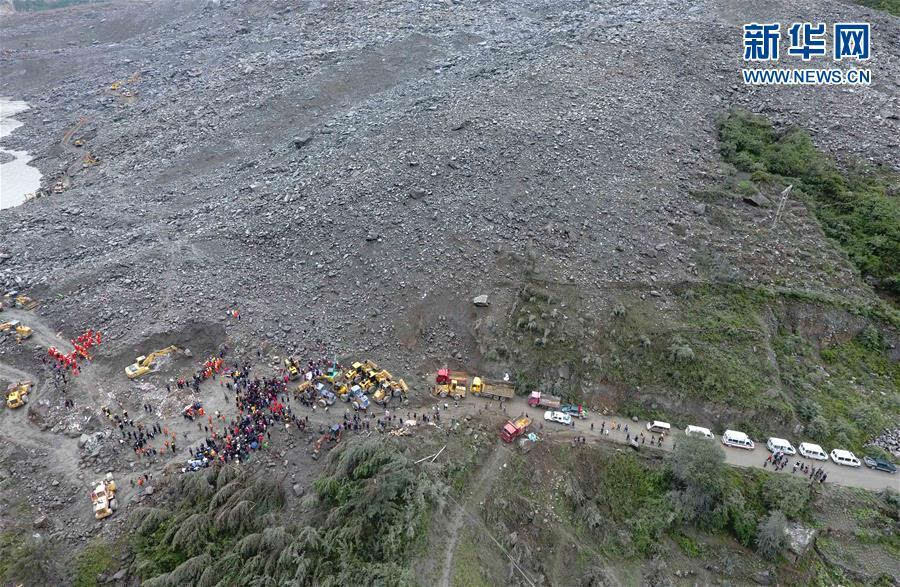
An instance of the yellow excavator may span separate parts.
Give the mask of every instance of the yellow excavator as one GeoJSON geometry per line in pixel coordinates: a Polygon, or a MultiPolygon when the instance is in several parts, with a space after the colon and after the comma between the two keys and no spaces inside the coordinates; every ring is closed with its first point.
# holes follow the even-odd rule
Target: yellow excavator
{"type": "Polygon", "coordinates": [[[29,392],[32,385],[31,380],[27,380],[18,383],[9,385],[6,392],[6,403],[8,408],[15,409],[25,405],[25,398],[29,392]]]}
{"type": "Polygon", "coordinates": [[[125,374],[130,379],[135,379],[151,371],[155,365],[157,359],[161,357],[175,352],[179,350],[174,344],[170,346],[153,352],[145,356],[140,356],[136,358],[135,363],[125,367],[125,374]]]}
{"type": "Polygon", "coordinates": [[[10,321],[0,324],[0,331],[4,331],[15,330],[17,341],[20,342],[30,337],[33,333],[32,328],[22,325],[19,320],[10,320],[10,321]]]}

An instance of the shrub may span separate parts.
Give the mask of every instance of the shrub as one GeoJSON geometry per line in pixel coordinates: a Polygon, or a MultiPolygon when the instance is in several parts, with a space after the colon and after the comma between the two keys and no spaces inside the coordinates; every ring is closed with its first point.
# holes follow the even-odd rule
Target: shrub
{"type": "Polygon", "coordinates": [[[776,560],[787,545],[787,538],[786,531],[787,521],[785,516],[782,512],[775,510],[770,513],[759,525],[756,538],[757,550],[762,556],[771,560],[776,560]]]}
{"type": "Polygon", "coordinates": [[[808,424],[806,431],[814,440],[823,441],[829,437],[830,433],[830,427],[827,420],[821,416],[817,416],[808,424]]]}
{"type": "Polygon", "coordinates": [[[669,464],[677,486],[670,496],[674,505],[684,519],[704,527],[721,527],[723,523],[720,510],[723,504],[725,461],[725,453],[719,444],[695,437],[687,437],[679,439],[669,464]]]}

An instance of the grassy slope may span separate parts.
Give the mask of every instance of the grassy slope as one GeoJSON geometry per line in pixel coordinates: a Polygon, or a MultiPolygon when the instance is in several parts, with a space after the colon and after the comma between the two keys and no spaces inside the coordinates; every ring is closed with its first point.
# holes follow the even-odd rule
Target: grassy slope
{"type": "Polygon", "coordinates": [[[883,11],[892,14],[896,16],[900,16],[900,0],[853,0],[857,3],[874,9],[883,11]]]}
{"type": "Polygon", "coordinates": [[[794,184],[794,196],[803,198],[814,212],[827,236],[837,241],[864,275],[877,281],[880,287],[894,296],[900,295],[900,183],[897,177],[878,169],[839,170],[835,164],[816,149],[807,133],[797,128],[779,135],[766,119],[741,111],[733,111],[721,121],[719,135],[723,158],[741,171],[752,173],[755,182],[782,185],[794,184]]]}
{"type": "MultiPolygon", "coordinates": [[[[709,527],[699,528],[678,518],[668,495],[677,486],[665,462],[651,454],[615,451],[603,446],[577,449],[556,445],[541,445],[526,455],[516,455],[496,487],[503,488],[491,496],[481,512],[487,524],[501,536],[516,532],[519,552],[528,553],[528,570],[551,577],[554,584],[590,584],[587,580],[634,583],[653,571],[652,559],[667,560],[669,574],[676,569],[693,571],[692,582],[705,582],[705,566],[729,567],[729,579],[738,583],[750,581],[754,573],[774,566],[754,553],[758,523],[772,510],[784,511],[789,520],[814,528],[834,524],[833,500],[838,498],[847,512],[854,512],[822,542],[839,552],[864,536],[874,568],[865,570],[870,574],[890,573],[891,559],[898,553],[894,526],[900,518],[897,493],[882,496],[836,488],[810,487],[800,479],[758,471],[725,469],[725,505],[709,527]]],[[[813,551],[796,565],[783,558],[773,562],[779,576],[797,584],[831,584],[844,578],[842,570],[813,551]]]]}

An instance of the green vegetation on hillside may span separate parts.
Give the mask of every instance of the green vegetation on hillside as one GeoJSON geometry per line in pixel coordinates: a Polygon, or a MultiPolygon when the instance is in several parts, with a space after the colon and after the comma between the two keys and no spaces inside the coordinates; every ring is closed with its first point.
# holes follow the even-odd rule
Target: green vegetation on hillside
{"type": "Polygon", "coordinates": [[[200,586],[248,584],[347,585],[404,585],[416,582],[406,565],[412,546],[426,533],[432,507],[441,502],[447,487],[431,479],[402,455],[378,440],[350,440],[331,452],[325,473],[314,483],[315,492],[306,499],[301,523],[285,509],[285,497],[280,483],[230,467],[211,469],[181,478],[177,501],[169,507],[143,508],[133,516],[133,572],[149,587],[191,584],[200,586]]]}
{"type": "Polygon", "coordinates": [[[896,16],[900,16],[900,0],[854,0],[856,3],[878,10],[892,14],[896,16]]]}
{"type": "Polygon", "coordinates": [[[757,437],[780,434],[818,440],[824,445],[862,452],[864,444],[900,415],[900,363],[891,359],[889,346],[900,326],[900,313],[883,300],[860,301],[826,294],[769,287],[750,287],[728,283],[674,285],[665,310],[660,310],[654,299],[623,292],[604,314],[583,312],[578,298],[567,289],[530,283],[521,289],[504,341],[487,346],[494,360],[519,365],[516,377],[519,393],[538,390],[559,394],[568,401],[592,404],[590,386],[597,382],[626,389],[621,404],[609,407],[626,415],[667,420],[680,427],[689,424],[709,425],[716,429],[737,428],[757,437]],[[805,430],[793,433],[799,423],[805,430]]]}
{"type": "Polygon", "coordinates": [[[720,124],[719,136],[723,158],[740,170],[752,174],[755,181],[762,183],[795,184],[795,193],[805,199],[820,222],[826,235],[836,240],[863,274],[877,279],[884,290],[900,296],[900,200],[898,179],[886,173],[872,170],[855,170],[843,172],[829,159],[818,151],[805,131],[797,129],[778,134],[767,119],[741,111],[732,111],[720,124]]]}
{"type": "Polygon", "coordinates": [[[890,574],[890,559],[895,556],[896,540],[893,525],[899,520],[895,491],[880,495],[812,483],[802,476],[725,466],[721,446],[697,438],[680,441],[672,455],[664,459],[654,450],[638,453],[599,446],[577,448],[543,443],[526,455],[514,454],[481,511],[485,522],[501,536],[515,535],[514,547],[533,573],[541,573],[559,584],[634,584],[646,582],[630,574],[636,566],[646,573],[652,571],[652,560],[668,560],[667,576],[674,570],[699,569],[691,583],[706,583],[701,569],[727,564],[729,580],[738,584],[748,583],[760,568],[778,569],[779,582],[797,584],[830,584],[829,577],[840,577],[844,571],[832,562],[837,560],[854,570],[862,566],[841,551],[865,538],[866,560],[878,561],[867,573],[890,574]],[[812,548],[798,565],[788,560],[783,527],[795,524],[811,529],[829,526],[828,538],[819,538],[836,552],[834,558],[822,559],[812,548]]]}

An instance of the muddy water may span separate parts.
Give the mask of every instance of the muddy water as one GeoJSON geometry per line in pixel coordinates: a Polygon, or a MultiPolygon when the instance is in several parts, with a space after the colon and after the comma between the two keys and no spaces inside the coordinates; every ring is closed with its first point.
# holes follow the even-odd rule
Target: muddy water
{"type": "MultiPolygon", "coordinates": [[[[39,188],[41,175],[37,168],[28,165],[32,158],[28,152],[8,149],[0,148],[0,205],[0,209],[16,206],[25,201],[27,195],[33,193],[39,188]],[[11,156],[12,160],[7,161],[11,156]]],[[[0,97],[0,141],[23,124],[11,117],[30,108],[26,102],[0,97]]]]}

